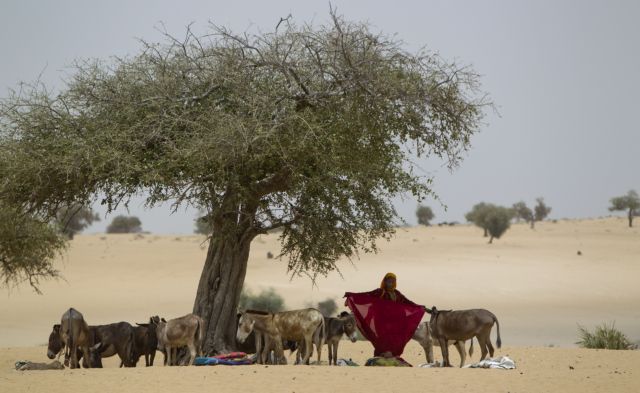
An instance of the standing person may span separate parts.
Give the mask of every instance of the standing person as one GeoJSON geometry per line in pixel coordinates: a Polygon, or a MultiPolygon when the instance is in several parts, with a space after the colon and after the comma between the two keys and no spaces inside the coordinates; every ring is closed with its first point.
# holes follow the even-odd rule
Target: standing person
{"type": "Polygon", "coordinates": [[[374,356],[394,356],[399,357],[402,353],[406,344],[408,343],[425,313],[426,307],[415,303],[408,299],[397,289],[397,276],[393,273],[387,273],[384,277],[379,288],[369,292],[357,293],[345,292],[346,304],[354,314],[358,327],[362,333],[374,346],[374,356]]]}
{"type": "Polygon", "coordinates": [[[397,276],[393,273],[389,272],[383,278],[379,288],[366,293],[379,298],[394,301],[400,303],[407,304],[415,306],[424,307],[417,304],[413,302],[404,296],[400,291],[396,289],[397,283],[397,276]]]}

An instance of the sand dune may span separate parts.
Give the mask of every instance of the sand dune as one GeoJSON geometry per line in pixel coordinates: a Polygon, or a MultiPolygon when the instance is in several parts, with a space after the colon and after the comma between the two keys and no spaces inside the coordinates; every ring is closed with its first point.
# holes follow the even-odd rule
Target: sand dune
{"type": "MultiPolygon", "coordinates": [[[[190,391],[218,381],[231,382],[242,376],[242,383],[263,387],[263,391],[280,391],[283,386],[292,391],[329,391],[337,380],[353,388],[366,383],[378,383],[386,391],[425,390],[472,391],[499,386],[511,391],[639,391],[640,352],[583,351],[575,348],[577,323],[590,327],[611,320],[633,339],[640,339],[640,285],[640,229],[628,229],[623,218],[544,222],[532,230],[525,225],[514,225],[503,238],[488,246],[479,229],[469,226],[399,228],[394,240],[380,242],[380,254],[364,254],[353,265],[347,261],[340,262],[340,271],[318,279],[316,287],[306,277],[289,278],[285,262],[265,257],[268,251],[278,254],[277,237],[269,234],[253,241],[246,284],[252,290],[273,287],[285,297],[288,308],[296,308],[331,297],[341,302],[343,292],[373,290],[387,270],[397,273],[399,289],[414,301],[443,308],[489,308],[499,317],[504,348],[500,354],[510,353],[522,368],[514,372],[464,370],[464,377],[458,378],[462,370],[387,370],[272,367],[189,369],[86,370],[24,375],[8,371],[16,359],[45,360],[44,344],[52,326],[69,305],[81,310],[91,325],[119,321],[141,322],[154,314],[172,317],[190,313],[205,252],[202,236],[110,235],[82,235],[74,239],[67,255],[57,265],[65,279],[43,283],[41,297],[25,286],[5,293],[0,299],[0,347],[5,347],[0,358],[0,391],[40,390],[46,386],[49,392],[71,386],[71,392],[107,384],[114,390],[132,385],[138,391],[150,391],[178,377],[190,391]],[[611,383],[616,383],[614,390],[604,389],[611,383]]],[[[368,343],[344,344],[345,355],[363,362],[372,350],[368,343]]],[[[410,343],[406,357],[414,363],[423,361],[419,346],[410,343]]]]}

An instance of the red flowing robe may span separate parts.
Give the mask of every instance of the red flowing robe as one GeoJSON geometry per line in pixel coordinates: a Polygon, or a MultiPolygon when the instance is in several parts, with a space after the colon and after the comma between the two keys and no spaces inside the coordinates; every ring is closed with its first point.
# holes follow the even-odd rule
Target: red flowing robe
{"type": "Polygon", "coordinates": [[[346,303],[353,313],[358,327],[362,333],[374,346],[374,356],[380,356],[385,352],[389,352],[394,356],[400,356],[424,315],[424,310],[423,306],[415,304],[402,295],[399,291],[395,290],[395,301],[391,299],[391,295],[380,288],[370,292],[360,293],[345,293],[346,303]]]}

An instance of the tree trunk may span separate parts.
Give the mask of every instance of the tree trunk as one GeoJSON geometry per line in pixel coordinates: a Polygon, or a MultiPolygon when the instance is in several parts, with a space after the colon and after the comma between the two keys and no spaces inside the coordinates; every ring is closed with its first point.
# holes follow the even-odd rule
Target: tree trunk
{"type": "Polygon", "coordinates": [[[489,241],[488,244],[492,244],[492,242],[494,238],[495,237],[491,236],[489,241]]]}
{"type": "Polygon", "coordinates": [[[193,309],[193,313],[203,318],[205,322],[205,336],[202,351],[207,355],[230,352],[235,350],[235,344],[237,308],[246,273],[247,265],[252,237],[244,240],[239,240],[232,236],[214,235],[210,240],[207,255],[199,283],[193,309]]]}
{"type": "Polygon", "coordinates": [[[484,237],[488,237],[488,232],[487,228],[484,228],[484,237]]]}
{"type": "Polygon", "coordinates": [[[533,229],[534,229],[535,221],[536,220],[531,220],[530,223],[530,228],[533,229]]]}
{"type": "Polygon", "coordinates": [[[630,228],[632,227],[634,214],[635,213],[633,209],[629,209],[628,218],[628,223],[630,228]]]}

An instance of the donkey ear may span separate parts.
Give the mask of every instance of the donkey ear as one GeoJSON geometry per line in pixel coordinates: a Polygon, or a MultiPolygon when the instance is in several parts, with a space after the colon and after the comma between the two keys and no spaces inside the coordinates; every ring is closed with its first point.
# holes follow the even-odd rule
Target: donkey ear
{"type": "Polygon", "coordinates": [[[54,324],[53,327],[53,331],[58,332],[60,331],[60,326],[62,325],[58,324],[54,324]]]}

